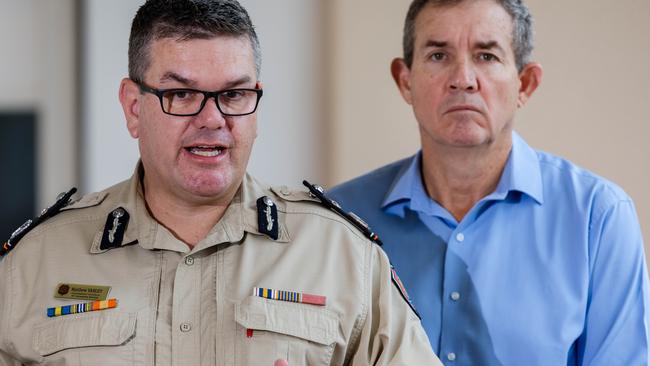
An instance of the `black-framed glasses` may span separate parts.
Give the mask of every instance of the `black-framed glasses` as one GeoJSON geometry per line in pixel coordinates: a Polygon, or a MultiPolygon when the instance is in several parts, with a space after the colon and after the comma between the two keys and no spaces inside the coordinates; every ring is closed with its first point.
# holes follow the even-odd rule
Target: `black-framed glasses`
{"type": "Polygon", "coordinates": [[[209,98],[214,98],[217,107],[223,116],[242,116],[251,114],[256,111],[259,101],[263,94],[263,90],[259,89],[237,88],[211,92],[185,88],[165,89],[155,89],[141,82],[134,81],[139,87],[141,91],[156,95],[159,99],[163,112],[170,115],[179,116],[193,116],[197,115],[201,112],[209,98]]]}

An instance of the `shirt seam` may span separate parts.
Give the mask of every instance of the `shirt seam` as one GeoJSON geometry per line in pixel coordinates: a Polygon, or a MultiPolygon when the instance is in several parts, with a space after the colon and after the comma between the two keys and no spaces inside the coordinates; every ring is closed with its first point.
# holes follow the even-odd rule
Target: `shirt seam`
{"type": "MultiPolygon", "coordinates": [[[[369,281],[370,263],[372,259],[372,244],[367,246],[365,251],[364,260],[363,277],[362,288],[364,296],[363,297],[361,312],[357,318],[357,321],[349,340],[348,344],[357,344],[357,351],[361,345],[356,343],[360,340],[362,331],[367,321],[368,310],[369,308],[369,303],[368,299],[372,297],[369,288],[369,281]]],[[[344,363],[349,363],[355,352],[349,352],[344,363]]]]}
{"type": "MultiPolygon", "coordinates": [[[[603,217],[609,212],[611,212],[618,206],[624,204],[628,204],[633,205],[633,202],[629,199],[621,199],[614,202],[606,207],[602,208],[598,213],[592,216],[589,223],[589,227],[588,238],[592,238],[591,237],[594,230],[594,225],[598,222],[602,221],[603,217]]],[[[591,288],[591,280],[595,266],[591,268],[591,263],[596,263],[601,247],[601,243],[600,238],[594,238],[599,240],[597,240],[597,246],[592,256],[590,252],[589,264],[590,263],[589,273],[590,283],[589,287],[591,288]]],[[[592,246],[589,244],[588,248],[592,246]]]]}
{"type": "Polygon", "coordinates": [[[311,214],[315,216],[318,216],[322,218],[342,225],[345,227],[353,234],[358,238],[362,239],[364,241],[369,241],[369,239],[364,236],[357,228],[353,226],[342,218],[343,217],[337,216],[333,217],[327,214],[322,213],[317,211],[292,211],[288,212],[285,212],[286,215],[293,214],[303,215],[307,214],[311,214]]]}
{"type": "MultiPolygon", "coordinates": [[[[15,298],[16,294],[14,293],[13,282],[14,263],[13,262],[13,252],[4,259],[5,263],[7,272],[6,283],[6,291],[9,296],[5,296],[3,309],[5,309],[2,316],[4,320],[3,319],[2,326],[3,324],[2,334],[7,335],[9,334],[9,323],[11,318],[10,315],[12,313],[13,305],[14,304],[10,301],[15,298]]],[[[11,344],[6,336],[2,336],[2,338],[0,338],[6,349],[15,355],[17,353],[15,347],[11,344]]]]}
{"type": "Polygon", "coordinates": [[[40,224],[28,233],[20,240],[23,241],[36,238],[42,235],[44,231],[49,230],[56,229],[64,226],[78,224],[84,222],[88,222],[100,220],[101,216],[93,215],[95,216],[86,216],[61,219],[55,222],[49,222],[40,224]]]}
{"type": "Polygon", "coordinates": [[[604,178],[580,166],[574,164],[559,157],[552,156],[558,160],[550,160],[548,154],[537,152],[539,164],[544,164],[544,165],[562,172],[565,172],[573,176],[574,176],[589,180],[590,182],[602,184],[603,188],[620,200],[625,200],[625,198],[621,198],[619,193],[611,186],[616,184],[611,182],[604,178]],[[561,165],[560,162],[565,162],[572,165],[566,167],[561,165]]]}

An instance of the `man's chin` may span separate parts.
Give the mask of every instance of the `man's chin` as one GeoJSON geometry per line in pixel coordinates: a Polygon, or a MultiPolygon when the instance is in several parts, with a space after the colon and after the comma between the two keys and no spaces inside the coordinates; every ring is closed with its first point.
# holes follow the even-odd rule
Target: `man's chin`
{"type": "Polygon", "coordinates": [[[213,200],[231,199],[241,183],[242,178],[237,179],[229,174],[222,174],[217,176],[211,175],[203,175],[193,176],[188,179],[186,179],[183,185],[186,192],[197,199],[206,201],[213,200]]]}
{"type": "Polygon", "coordinates": [[[448,144],[455,147],[462,148],[469,148],[483,145],[487,143],[490,139],[481,131],[458,131],[461,133],[455,133],[450,136],[446,139],[448,144]]]}

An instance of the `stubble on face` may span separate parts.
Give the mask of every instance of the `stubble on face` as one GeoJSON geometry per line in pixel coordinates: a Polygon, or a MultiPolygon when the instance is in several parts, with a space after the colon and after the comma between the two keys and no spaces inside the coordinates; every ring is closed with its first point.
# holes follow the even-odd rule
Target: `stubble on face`
{"type": "Polygon", "coordinates": [[[416,18],[416,39],[413,64],[410,71],[411,103],[418,121],[423,145],[458,148],[470,148],[500,144],[509,145],[518,91],[520,85],[512,49],[512,19],[500,5],[490,0],[466,1],[452,7],[441,7],[427,6],[416,18]]]}
{"type": "MultiPolygon", "coordinates": [[[[142,100],[139,142],[142,160],[145,170],[145,185],[148,197],[197,205],[227,205],[235,194],[242,180],[257,131],[255,114],[235,117],[224,117],[217,108],[214,99],[209,99],[200,114],[190,117],[181,117],[164,114],[156,97],[150,94],[142,94],[142,100]]],[[[145,80],[151,86],[158,89],[185,88],[213,91],[235,88],[254,88],[257,84],[255,69],[250,41],[243,37],[217,37],[212,39],[179,41],[171,38],[154,41],[151,48],[151,64],[145,80]]]]}

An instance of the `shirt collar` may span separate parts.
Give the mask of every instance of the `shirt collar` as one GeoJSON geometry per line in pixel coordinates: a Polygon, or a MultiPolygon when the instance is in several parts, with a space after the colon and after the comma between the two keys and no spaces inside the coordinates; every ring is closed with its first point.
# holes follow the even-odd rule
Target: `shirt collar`
{"type": "Polygon", "coordinates": [[[285,219],[287,210],[285,201],[278,198],[271,190],[270,186],[265,185],[257,180],[249,174],[245,174],[243,180],[237,193],[218,224],[211,230],[206,239],[209,241],[214,241],[213,236],[219,237],[219,241],[237,242],[242,240],[245,232],[256,235],[266,235],[259,231],[259,226],[257,206],[257,201],[260,197],[267,196],[272,199],[277,208],[278,214],[278,238],[275,242],[289,242],[290,238],[285,219]]]}
{"type": "MultiPolygon", "coordinates": [[[[511,191],[517,191],[532,197],[538,204],[543,204],[543,185],[537,152],[524,141],[519,134],[513,131],[513,145],[499,182],[494,192],[484,199],[504,200],[511,191]]],[[[431,213],[436,210],[437,204],[429,198],[424,187],[421,172],[422,151],[420,151],[411,158],[409,163],[404,165],[395,178],[382,203],[382,208],[385,212],[404,217],[406,207],[419,211],[431,213]]]]}
{"type": "Polygon", "coordinates": [[[494,193],[488,196],[494,199],[505,199],[508,194],[513,191],[520,192],[527,195],[533,199],[539,204],[543,204],[543,187],[540,164],[536,151],[532,148],[523,140],[519,134],[513,131],[512,135],[513,139],[513,145],[507,162],[499,182],[494,193]]]}
{"type": "Polygon", "coordinates": [[[408,163],[403,165],[396,176],[382,203],[382,209],[387,212],[401,217],[405,217],[405,209],[414,204],[426,204],[430,201],[422,183],[421,170],[422,152],[420,151],[409,159],[408,163]]]}
{"type": "MultiPolygon", "coordinates": [[[[123,239],[122,246],[136,243],[146,249],[159,249],[183,252],[189,252],[189,247],[173,236],[173,234],[151,216],[145,202],[141,181],[143,169],[140,161],[131,179],[117,189],[102,193],[102,197],[106,197],[106,201],[110,202],[109,214],[120,206],[129,213],[130,217],[123,239]]],[[[206,237],[198,243],[191,251],[195,252],[225,242],[239,243],[244,237],[246,232],[257,235],[263,235],[258,229],[256,200],[260,197],[273,194],[250,175],[246,174],[236,194],[220,220],[210,231],[206,237]]],[[[285,222],[286,205],[281,200],[273,200],[278,206],[279,242],[289,242],[289,235],[285,222]]],[[[101,253],[105,251],[99,249],[104,228],[102,227],[96,235],[91,248],[91,253],[101,253]]]]}

